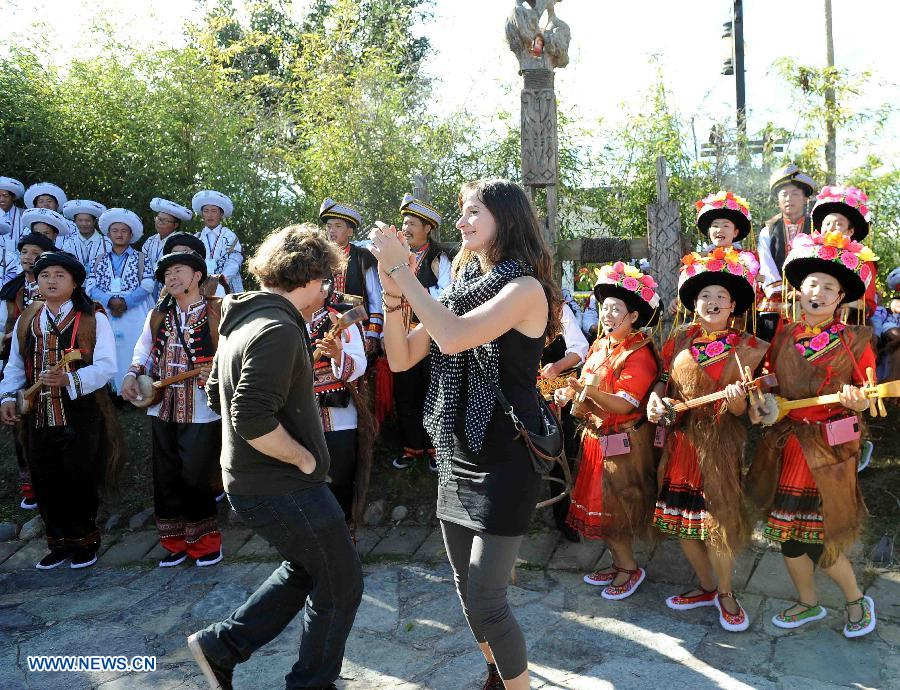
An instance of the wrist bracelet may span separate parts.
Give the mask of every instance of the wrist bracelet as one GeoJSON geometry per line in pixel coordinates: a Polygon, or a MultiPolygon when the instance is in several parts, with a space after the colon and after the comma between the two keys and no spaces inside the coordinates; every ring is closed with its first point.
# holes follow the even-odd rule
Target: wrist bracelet
{"type": "Polygon", "coordinates": [[[403,299],[403,295],[396,295],[382,290],[382,297],[388,297],[394,299],[402,300],[403,299]]]}
{"type": "Polygon", "coordinates": [[[402,309],[406,305],[401,301],[395,306],[391,306],[385,303],[383,303],[385,313],[392,313],[402,309]]]}
{"type": "Polygon", "coordinates": [[[408,267],[408,263],[405,261],[403,262],[398,264],[394,266],[387,271],[388,275],[393,275],[395,272],[404,267],[408,267]]]}

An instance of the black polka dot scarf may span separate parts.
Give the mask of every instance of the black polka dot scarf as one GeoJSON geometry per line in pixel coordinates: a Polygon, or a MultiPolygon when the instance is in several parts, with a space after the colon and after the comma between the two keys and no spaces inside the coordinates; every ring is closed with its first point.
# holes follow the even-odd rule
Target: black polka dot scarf
{"type": "MultiPolygon", "coordinates": [[[[468,445],[471,451],[478,452],[483,444],[486,430],[495,406],[495,393],[490,381],[498,382],[499,358],[496,340],[457,354],[443,354],[433,340],[430,347],[431,376],[424,407],[424,422],[437,451],[439,481],[444,484],[451,478],[450,463],[454,441],[454,428],[457,416],[461,412],[465,413],[464,426],[468,445]],[[460,398],[464,377],[467,385],[468,397],[463,403],[460,398]],[[475,364],[473,352],[479,350],[478,359],[484,370],[475,364]]],[[[510,281],[522,276],[532,274],[531,268],[518,260],[508,260],[497,263],[489,273],[482,274],[479,261],[472,258],[441,298],[442,303],[456,315],[466,314],[491,299],[510,281]]]]}

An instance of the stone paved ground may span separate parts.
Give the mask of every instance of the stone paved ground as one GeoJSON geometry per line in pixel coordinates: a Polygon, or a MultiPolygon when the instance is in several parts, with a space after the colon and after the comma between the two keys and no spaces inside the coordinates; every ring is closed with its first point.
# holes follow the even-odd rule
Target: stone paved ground
{"type": "MultiPolygon", "coordinates": [[[[664,542],[641,553],[650,576],[637,594],[623,602],[608,602],[580,580],[584,571],[608,559],[598,544],[572,545],[548,531],[532,534],[523,547],[511,600],[528,642],[533,688],[650,688],[668,686],[696,688],[900,688],[900,573],[865,571],[865,588],[877,601],[880,621],[876,634],[851,642],[841,636],[840,594],[830,583],[822,581],[822,601],[830,607],[829,617],[796,632],[778,631],[769,622],[791,593],[778,553],[761,549],[747,552],[737,565],[736,588],[753,621],[749,632],[730,635],[719,628],[713,608],[678,613],[665,608],[664,597],[687,588],[687,573],[676,544],[664,542]]],[[[41,541],[0,543],[0,688],[200,688],[204,685],[184,645],[185,635],[231,612],[272,570],[277,561],[268,545],[243,528],[225,531],[226,562],[205,570],[187,566],[164,570],[152,567],[159,554],[153,531],[125,532],[106,548],[98,566],[83,572],[66,569],[40,573],[32,565],[44,553],[41,541]],[[158,656],[157,672],[144,674],[27,673],[25,656],[37,654],[147,654],[158,656]]],[[[365,560],[365,595],[348,645],[339,688],[475,688],[485,668],[459,610],[438,533],[423,527],[401,526],[363,531],[358,545],[365,560]]],[[[237,688],[282,687],[284,674],[296,658],[297,622],[236,671],[237,688]]]]}

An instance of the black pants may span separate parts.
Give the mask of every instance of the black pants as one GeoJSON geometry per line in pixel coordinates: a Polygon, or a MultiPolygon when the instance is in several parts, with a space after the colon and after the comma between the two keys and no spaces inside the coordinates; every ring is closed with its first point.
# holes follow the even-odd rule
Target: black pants
{"type": "Polygon", "coordinates": [[[352,510],[354,491],[354,483],[357,464],[357,429],[352,429],[326,432],[325,437],[330,457],[330,464],[329,475],[331,479],[329,486],[344,513],[345,519],[349,522],[352,510]]]}
{"type": "MultiPolygon", "coordinates": [[[[570,413],[571,404],[567,404],[561,411],[562,430],[566,455],[572,468],[579,449],[578,430],[576,421],[570,413]]],[[[569,496],[567,496],[552,506],[555,523],[561,530],[566,524],[566,520],[571,502],[569,496]]],[[[549,476],[564,480],[564,474],[560,463],[554,463],[549,476]]],[[[549,485],[554,496],[558,491],[559,484],[553,483],[549,485]]]]}
{"type": "Polygon", "coordinates": [[[401,441],[404,451],[418,454],[434,447],[423,426],[424,403],[429,383],[430,358],[427,357],[408,370],[394,373],[394,401],[401,441]]]}
{"type": "MultiPolygon", "coordinates": [[[[151,423],[153,455],[154,510],[157,524],[164,547],[191,551],[191,548],[181,548],[186,541],[187,546],[200,542],[202,537],[217,532],[214,474],[219,471],[219,456],[221,444],[221,421],[203,423],[179,423],[163,421],[153,416],[151,423]]],[[[204,553],[214,550],[215,543],[201,549],[204,553]]]]}
{"type": "Polygon", "coordinates": [[[100,546],[100,533],[95,522],[99,505],[98,487],[100,474],[99,455],[102,421],[97,417],[93,423],[27,430],[27,457],[31,473],[32,483],[46,530],[48,547],[55,552],[70,553],[76,550],[94,551],[100,546]]]}
{"type": "Polygon", "coordinates": [[[285,678],[286,689],[328,687],[337,679],[342,665],[346,640],[350,632],[363,592],[361,564],[340,509],[331,493],[322,484],[283,495],[228,495],[229,500],[244,522],[276,549],[284,560],[250,597],[227,618],[199,632],[200,643],[206,656],[227,670],[250,658],[255,651],[278,636],[299,612],[303,615],[297,660],[285,678]]]}

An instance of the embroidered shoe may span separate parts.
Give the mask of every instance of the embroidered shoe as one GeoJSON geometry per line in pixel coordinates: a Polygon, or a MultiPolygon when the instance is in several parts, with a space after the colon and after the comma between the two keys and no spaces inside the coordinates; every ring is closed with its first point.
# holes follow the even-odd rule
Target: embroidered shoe
{"type": "Polygon", "coordinates": [[[171,553],[159,561],[159,567],[171,567],[178,566],[186,560],[187,554],[184,550],[176,553],[171,553]]]}
{"type": "Polygon", "coordinates": [[[221,547],[219,550],[201,556],[196,559],[196,566],[201,567],[210,566],[219,563],[223,558],[223,553],[221,547]]]}
{"type": "Polygon", "coordinates": [[[72,554],[70,568],[75,569],[85,568],[93,565],[98,561],[97,550],[79,550],[72,554]]]}
{"type": "Polygon", "coordinates": [[[192,655],[199,668],[200,668],[211,690],[230,690],[233,688],[232,681],[232,672],[215,664],[207,657],[203,650],[199,640],[198,633],[194,633],[187,638],[187,644],[192,655]]]}
{"type": "Polygon", "coordinates": [[[820,620],[827,615],[827,610],[818,604],[810,606],[801,602],[797,602],[796,604],[775,615],[772,619],[773,625],[780,628],[793,629],[814,621],[820,620]],[[798,606],[803,607],[804,610],[791,614],[787,612],[798,606]]]}
{"type": "Polygon", "coordinates": [[[64,553],[51,551],[35,564],[36,569],[47,570],[53,569],[65,563],[70,557],[64,553]]]}
{"type": "Polygon", "coordinates": [[[602,597],[609,600],[620,600],[628,597],[635,592],[640,585],[645,580],[646,572],[641,567],[634,570],[617,569],[620,572],[630,573],[627,581],[620,585],[608,585],[601,593],[602,597]]]}
{"type": "Polygon", "coordinates": [[[415,462],[416,458],[405,454],[404,454],[399,457],[395,458],[392,462],[393,467],[397,469],[407,469],[415,462]]]}
{"type": "Polygon", "coordinates": [[[612,565],[606,570],[598,570],[583,577],[585,583],[596,586],[606,586],[613,582],[617,574],[618,570],[616,566],[612,565]]]}
{"type": "Polygon", "coordinates": [[[725,592],[716,594],[714,603],[719,612],[719,621],[721,626],[727,631],[736,632],[744,631],[748,628],[750,623],[749,618],[741,605],[731,592],[725,592]],[[735,613],[728,612],[722,605],[720,599],[724,595],[732,598],[738,606],[738,611],[735,613]]]}
{"type": "Polygon", "coordinates": [[[856,621],[850,621],[848,616],[848,621],[843,630],[844,637],[850,638],[861,637],[873,631],[876,626],[876,618],[874,600],[865,594],[862,598],[846,604],[847,607],[855,604],[859,604],[862,610],[862,617],[856,621]]]}
{"type": "Polygon", "coordinates": [[[717,589],[707,591],[701,587],[698,587],[681,594],[670,597],[666,599],[666,605],[670,608],[676,610],[688,610],[700,607],[711,606],[716,606],[717,589]],[[691,591],[699,590],[702,593],[688,596],[691,591]]]}

